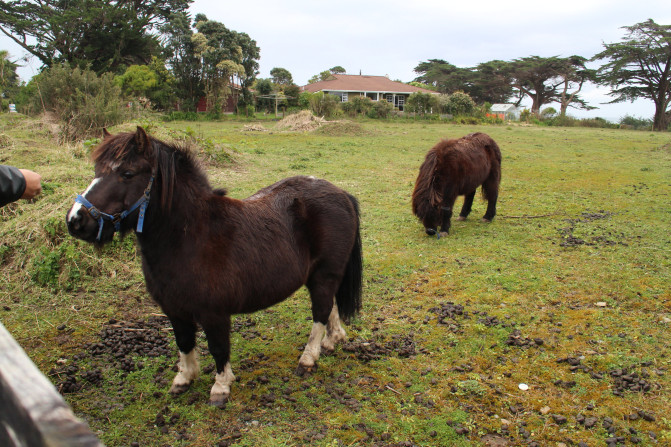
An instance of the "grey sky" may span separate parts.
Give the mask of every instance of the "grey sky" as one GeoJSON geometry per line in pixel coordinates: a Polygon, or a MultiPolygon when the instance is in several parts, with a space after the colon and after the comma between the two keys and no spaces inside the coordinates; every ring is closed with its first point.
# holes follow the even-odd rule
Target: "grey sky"
{"type": "MultiPolygon", "coordinates": [[[[431,59],[443,59],[461,68],[496,59],[506,60],[535,55],[543,57],[578,55],[589,58],[603,49],[603,44],[621,40],[626,35],[621,27],[652,19],[661,24],[671,24],[671,3],[667,0],[612,1],[602,0],[565,0],[561,2],[539,2],[535,0],[462,1],[438,0],[342,0],[335,2],[303,0],[233,2],[217,0],[195,0],[190,9],[193,15],[203,13],[210,19],[222,22],[230,29],[249,34],[261,48],[260,77],[269,77],[271,68],[280,67],[290,70],[297,85],[304,85],[311,76],[337,65],[343,66],[350,74],[387,75],[392,79],[407,82],[417,77],[413,70],[419,62],[431,59]]],[[[610,100],[605,90],[591,86],[583,91],[583,98],[600,109],[588,112],[569,109],[572,115],[582,117],[599,116],[615,120],[626,114],[650,118],[654,112],[654,105],[648,101],[610,105],[599,104],[610,100]]],[[[14,58],[21,57],[25,53],[3,36],[0,40],[0,49],[8,49],[14,58]]],[[[34,60],[19,73],[26,81],[37,69],[38,62],[34,60]]]]}

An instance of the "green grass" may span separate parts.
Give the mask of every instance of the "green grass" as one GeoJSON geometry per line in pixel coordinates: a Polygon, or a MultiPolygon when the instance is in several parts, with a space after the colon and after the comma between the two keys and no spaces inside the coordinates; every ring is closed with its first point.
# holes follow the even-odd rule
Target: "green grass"
{"type": "MultiPolygon", "coordinates": [[[[213,374],[203,374],[187,393],[174,399],[167,393],[177,358],[176,348],[169,357],[137,358],[146,366],[127,375],[103,365],[104,381],[64,396],[76,413],[87,421],[107,445],[236,445],[245,446],[308,445],[394,445],[408,440],[417,445],[483,445],[485,434],[510,437],[510,445],[524,444],[523,428],[538,445],[574,444],[603,445],[608,435],[601,422],[610,416],[629,446],[630,428],[636,430],[644,446],[655,445],[648,432],[654,432],[658,443],[671,443],[670,344],[671,293],[671,150],[669,134],[618,130],[516,126],[463,126],[405,121],[359,121],[362,130],[346,134],[277,132],[265,121],[268,132],[244,131],[245,121],[142,123],[161,138],[195,138],[212,185],[227,188],[232,197],[242,198],[284,177],[301,174],[323,177],[354,194],[361,202],[365,273],[364,304],[360,317],[347,328],[350,339],[386,343],[395,336],[412,337],[418,352],[410,358],[391,357],[365,362],[338,348],[334,356],[321,358],[318,372],[305,380],[292,374],[310,330],[308,297],[304,289],[274,308],[238,319],[250,318],[259,336],[249,340],[245,331],[232,334],[232,366],[238,380],[232,388],[232,400],[223,411],[206,405],[213,374]],[[497,218],[490,225],[479,222],[486,204],[476,198],[471,219],[453,224],[449,238],[428,238],[410,210],[410,195],[425,152],[441,138],[461,136],[476,131],[486,132],[499,143],[503,156],[503,177],[497,218]],[[614,395],[610,370],[625,367],[649,374],[652,392],[614,395]],[[448,301],[463,305],[467,315],[454,318],[455,329],[437,322],[436,308],[448,301]],[[605,374],[601,381],[556,360],[583,356],[580,363],[605,374]],[[543,340],[542,346],[508,346],[507,341],[516,327],[524,338],[543,340]],[[588,430],[575,421],[578,414],[599,417],[599,424],[588,430]],[[640,409],[655,415],[655,421],[628,418],[640,409]],[[567,423],[559,426],[550,415],[565,415],[567,423]],[[276,397],[269,407],[261,405],[268,394],[276,397]],[[158,427],[157,415],[173,423],[158,427]],[[530,385],[528,392],[518,389],[520,382],[530,385]],[[568,388],[554,382],[577,382],[568,388]]],[[[0,133],[7,135],[0,162],[36,170],[44,176],[44,194],[33,203],[18,202],[0,209],[0,319],[40,368],[57,385],[59,377],[51,371],[71,362],[110,320],[142,319],[160,311],[146,294],[133,236],[100,250],[68,237],[63,220],[76,194],[87,186],[94,175],[88,157],[91,144],[57,146],[48,128],[29,118],[0,116],[0,133]]],[[[212,365],[210,357],[202,356],[202,366],[212,365]]]]}

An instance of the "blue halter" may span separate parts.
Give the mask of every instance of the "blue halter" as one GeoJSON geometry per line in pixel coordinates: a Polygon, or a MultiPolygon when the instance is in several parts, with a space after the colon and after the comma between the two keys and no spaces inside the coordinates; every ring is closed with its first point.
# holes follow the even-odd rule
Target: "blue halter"
{"type": "Polygon", "coordinates": [[[98,233],[95,241],[100,241],[105,219],[113,223],[115,232],[120,230],[121,221],[137,209],[140,208],[136,232],[142,233],[146,209],[150,199],[150,194],[152,186],[155,177],[152,175],[146,188],[143,194],[129,209],[113,215],[102,212],[81,195],[77,195],[75,202],[84,206],[91,216],[98,221],[98,233]]]}

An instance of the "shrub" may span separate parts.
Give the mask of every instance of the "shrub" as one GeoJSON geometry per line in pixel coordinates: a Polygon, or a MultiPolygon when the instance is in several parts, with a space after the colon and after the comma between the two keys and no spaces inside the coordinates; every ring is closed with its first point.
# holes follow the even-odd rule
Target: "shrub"
{"type": "Polygon", "coordinates": [[[438,96],[430,93],[415,92],[409,96],[405,104],[405,111],[409,113],[415,113],[423,116],[427,114],[430,114],[439,109],[439,103],[438,96]]]}
{"type": "Polygon", "coordinates": [[[58,65],[46,70],[36,76],[30,81],[29,85],[34,84],[28,91],[33,93],[27,102],[25,112],[35,114],[44,111],[54,113],[61,123],[61,138],[65,141],[74,141],[91,135],[98,134],[101,128],[118,124],[124,121],[127,114],[120,87],[114,83],[114,74],[109,73],[98,76],[92,71],[86,69],[72,68],[66,65],[58,65]]]}
{"type": "Polygon", "coordinates": [[[323,93],[324,92],[319,92],[315,93],[309,93],[306,95],[301,95],[301,100],[307,100],[310,109],[315,116],[330,117],[336,114],[340,100],[337,96],[323,93]]]}
{"type": "Polygon", "coordinates": [[[391,115],[395,107],[389,102],[385,100],[378,101],[374,101],[371,108],[367,113],[368,118],[378,118],[385,119],[391,116],[391,115]]]}
{"type": "Polygon", "coordinates": [[[447,113],[455,115],[472,115],[476,108],[476,105],[472,98],[466,93],[458,91],[450,95],[449,96],[444,103],[447,113]]]}
{"type": "Polygon", "coordinates": [[[652,130],[653,121],[649,119],[645,119],[641,117],[635,117],[627,115],[621,118],[619,123],[621,127],[639,130],[652,130]]]}

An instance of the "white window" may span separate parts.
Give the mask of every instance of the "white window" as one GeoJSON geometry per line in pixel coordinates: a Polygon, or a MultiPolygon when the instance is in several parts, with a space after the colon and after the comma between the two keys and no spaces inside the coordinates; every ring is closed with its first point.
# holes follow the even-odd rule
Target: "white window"
{"type": "Polygon", "coordinates": [[[348,102],[348,94],[349,93],[346,92],[342,93],[342,102],[348,102]]]}

